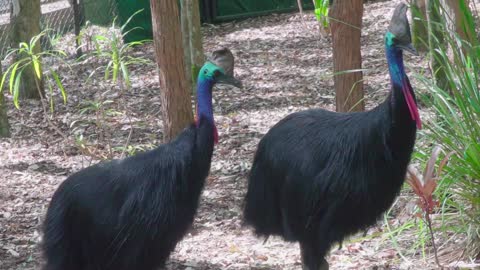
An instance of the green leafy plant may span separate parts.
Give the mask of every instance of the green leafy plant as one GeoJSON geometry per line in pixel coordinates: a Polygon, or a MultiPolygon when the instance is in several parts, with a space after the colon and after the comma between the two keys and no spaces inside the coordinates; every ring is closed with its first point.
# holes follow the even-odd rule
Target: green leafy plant
{"type": "MultiPolygon", "coordinates": [[[[37,89],[40,93],[41,98],[43,103],[45,97],[41,94],[40,82],[43,78],[46,81],[51,94],[53,94],[53,89],[55,85],[63,97],[63,102],[66,103],[67,99],[67,94],[59,76],[53,68],[49,68],[47,72],[41,72],[45,69],[42,65],[42,58],[49,57],[59,60],[65,63],[63,59],[67,55],[62,50],[49,50],[41,52],[36,52],[36,46],[39,46],[39,39],[47,34],[48,30],[45,30],[31,39],[29,43],[21,42],[18,47],[10,50],[4,59],[8,59],[14,55],[20,55],[25,56],[20,58],[10,65],[2,77],[0,83],[0,89],[3,89],[8,77],[8,88],[12,96],[15,107],[19,109],[20,84],[22,79],[23,72],[30,68],[34,70],[37,89]]],[[[50,108],[53,112],[53,95],[50,98],[50,108]]]]}
{"type": "MultiPolygon", "coordinates": [[[[94,70],[90,75],[90,77],[95,74],[98,70],[103,69],[104,73],[104,80],[110,80],[114,83],[121,83],[122,89],[123,91],[123,83],[127,90],[131,87],[130,77],[130,71],[129,67],[132,65],[145,64],[152,64],[150,60],[142,57],[135,57],[127,53],[132,49],[132,47],[144,44],[150,40],[135,41],[123,44],[122,40],[125,35],[134,30],[139,29],[139,27],[136,27],[124,32],[123,34],[118,34],[114,31],[116,27],[116,18],[115,18],[110,29],[110,35],[93,35],[93,42],[96,48],[92,56],[108,60],[107,64],[94,70]]],[[[121,33],[122,32],[134,16],[143,11],[144,10],[139,10],[132,15],[120,28],[121,33]]]]}
{"type": "Polygon", "coordinates": [[[314,12],[317,19],[321,25],[325,28],[327,28],[329,24],[328,21],[329,1],[330,0],[314,0],[314,4],[315,8],[314,12]]]}
{"type": "MultiPolygon", "coordinates": [[[[429,56],[434,57],[437,67],[431,72],[435,74],[441,69],[444,79],[442,84],[437,83],[435,77],[427,74],[413,74],[419,83],[418,88],[427,89],[421,96],[421,101],[434,113],[434,117],[426,121],[426,129],[424,134],[428,140],[438,142],[447,153],[453,151],[458,153],[451,157],[449,167],[444,170],[448,173],[437,187],[441,192],[440,203],[442,207],[456,212],[458,216],[456,220],[462,232],[470,237],[468,252],[475,257],[480,251],[480,95],[479,87],[480,83],[480,49],[477,37],[471,35],[468,40],[464,40],[456,33],[450,30],[451,19],[446,12],[442,12],[440,18],[434,25],[446,34],[437,42],[443,42],[443,46],[437,47],[430,46],[429,56]]],[[[469,10],[464,7],[462,11],[467,19],[464,28],[469,29],[475,29],[474,21],[469,10]]],[[[438,38],[431,35],[430,40],[438,38]]]]}
{"type": "MultiPolygon", "coordinates": [[[[129,145],[131,136],[133,132],[132,121],[126,99],[123,93],[131,87],[131,80],[130,76],[131,66],[140,64],[147,65],[153,64],[150,60],[142,57],[137,57],[132,54],[132,48],[136,46],[144,44],[150,40],[135,41],[123,43],[124,37],[132,31],[141,28],[137,27],[124,31],[126,27],[133,17],[143,10],[139,10],[129,17],[125,23],[117,29],[116,22],[117,18],[114,19],[111,26],[106,34],[100,34],[92,35],[91,38],[95,48],[93,53],[87,54],[83,57],[105,60],[105,64],[100,66],[92,71],[89,76],[87,83],[98,71],[102,71],[104,80],[110,82],[119,84],[121,90],[120,101],[104,100],[105,91],[97,101],[88,101],[80,111],[82,114],[95,113],[95,123],[97,127],[99,136],[97,145],[106,145],[108,149],[107,155],[101,153],[89,145],[84,138],[78,146],[86,153],[97,158],[108,159],[113,158],[113,150],[122,150],[122,158],[127,152],[132,153],[135,151],[133,147],[129,145]],[[120,105],[129,123],[130,128],[130,132],[124,146],[120,147],[112,147],[110,140],[107,136],[109,125],[108,116],[121,113],[112,109],[107,109],[112,104],[120,105]]],[[[80,34],[84,37],[85,31],[80,34]]]]}
{"type": "Polygon", "coordinates": [[[56,133],[67,140],[67,136],[57,127],[51,121],[48,114],[48,108],[52,114],[54,110],[54,86],[58,89],[65,105],[67,101],[67,95],[59,74],[52,68],[48,68],[46,73],[43,65],[42,67],[42,59],[49,56],[51,59],[58,60],[65,64],[69,68],[71,67],[63,60],[66,56],[65,52],[58,50],[44,50],[46,51],[37,50],[36,46],[40,46],[40,39],[46,35],[50,30],[46,29],[39,34],[31,38],[30,43],[21,42],[18,47],[10,50],[5,57],[6,60],[13,56],[21,56],[9,66],[3,75],[0,81],[0,90],[1,92],[8,77],[8,88],[11,95],[13,95],[13,103],[18,110],[20,107],[19,99],[21,82],[23,78],[23,74],[26,69],[30,69],[34,71],[34,77],[36,88],[39,94],[45,120],[56,133]],[[43,94],[41,84],[42,81],[46,83],[50,93],[49,102],[43,94]]]}

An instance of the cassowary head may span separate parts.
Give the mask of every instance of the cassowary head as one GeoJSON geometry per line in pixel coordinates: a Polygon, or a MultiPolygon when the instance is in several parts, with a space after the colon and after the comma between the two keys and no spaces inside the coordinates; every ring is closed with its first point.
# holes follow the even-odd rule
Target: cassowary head
{"type": "Polygon", "coordinates": [[[226,74],[223,68],[220,67],[209,61],[206,61],[199,73],[199,81],[212,81],[213,83],[224,84],[229,84],[235,86],[239,88],[242,88],[242,82],[232,76],[226,74]]]}
{"type": "Polygon", "coordinates": [[[233,54],[228,48],[224,47],[223,48],[213,51],[211,56],[209,57],[209,61],[210,61],[218,66],[222,67],[227,75],[234,76],[234,65],[235,59],[233,54]]]}
{"type": "Polygon", "coordinates": [[[410,28],[407,16],[407,10],[408,8],[406,4],[400,3],[395,9],[389,27],[388,26],[387,40],[390,46],[393,46],[412,53],[418,55],[416,50],[411,43],[411,39],[410,28]]]}
{"type": "Polygon", "coordinates": [[[204,117],[213,124],[214,128],[214,142],[217,143],[218,141],[218,135],[217,130],[215,126],[213,114],[212,103],[212,91],[213,85],[217,83],[222,84],[229,84],[237,87],[242,89],[242,82],[232,76],[226,74],[224,69],[207,60],[199,72],[198,78],[197,97],[197,117],[195,121],[198,127],[200,118],[204,117]]]}

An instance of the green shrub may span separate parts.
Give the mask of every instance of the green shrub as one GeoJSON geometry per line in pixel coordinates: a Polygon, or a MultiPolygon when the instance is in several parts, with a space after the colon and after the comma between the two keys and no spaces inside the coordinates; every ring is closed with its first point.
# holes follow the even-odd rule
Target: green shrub
{"type": "MultiPolygon", "coordinates": [[[[440,68],[447,84],[442,89],[435,81],[434,76],[428,76],[421,74],[414,74],[420,83],[419,87],[425,89],[425,93],[421,97],[422,101],[433,111],[435,116],[426,123],[426,128],[424,132],[428,140],[439,143],[446,152],[455,151],[446,170],[447,174],[439,183],[437,194],[443,209],[450,211],[457,211],[459,216],[457,225],[462,227],[462,231],[469,235],[470,243],[468,250],[473,254],[477,254],[480,247],[479,241],[480,231],[480,88],[480,49],[477,37],[470,37],[469,41],[463,40],[456,34],[449,30],[449,16],[443,11],[439,21],[434,23],[434,27],[438,28],[446,34],[442,37],[444,46],[430,48],[430,55],[436,62],[437,70],[431,70],[435,74],[440,68]],[[461,222],[464,218],[468,222],[461,222]]],[[[464,27],[474,29],[475,25],[469,10],[463,6],[462,10],[466,19],[464,27]]],[[[430,39],[436,39],[433,35],[430,39]]]]}

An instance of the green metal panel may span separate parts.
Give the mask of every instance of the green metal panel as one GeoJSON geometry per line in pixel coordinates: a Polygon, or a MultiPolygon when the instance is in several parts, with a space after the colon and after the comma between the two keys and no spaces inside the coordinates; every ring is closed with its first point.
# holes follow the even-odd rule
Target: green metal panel
{"type": "MultiPolygon", "coordinates": [[[[297,2],[296,0],[269,0],[271,1],[261,0],[215,0],[213,6],[214,8],[212,22],[219,22],[237,19],[252,17],[274,13],[288,12],[293,11],[298,9],[297,2]]],[[[313,4],[311,0],[302,0],[303,6],[306,9],[313,9],[313,4]]]]}
{"type": "MultiPolygon", "coordinates": [[[[200,0],[201,18],[202,22],[214,23],[265,15],[273,13],[290,12],[298,9],[297,4],[297,0],[200,0]]],[[[115,0],[120,24],[123,25],[133,13],[141,9],[145,10],[138,14],[133,18],[125,29],[126,32],[136,27],[143,28],[133,30],[124,37],[125,42],[147,39],[152,39],[152,26],[151,19],[150,0],[115,0]]],[[[302,0],[304,9],[312,9],[313,5],[312,0],[302,0]]],[[[107,2],[110,0],[95,0],[99,2],[103,1],[107,2]]]]}
{"type": "Polygon", "coordinates": [[[117,5],[119,25],[124,25],[132,15],[139,10],[143,9],[143,11],[137,14],[133,17],[125,28],[125,31],[130,31],[124,37],[124,42],[137,41],[147,39],[153,39],[153,34],[151,17],[150,0],[115,0],[117,5]],[[132,29],[137,27],[139,29],[132,29]]]}
{"type": "Polygon", "coordinates": [[[85,17],[86,20],[90,21],[93,25],[110,26],[113,21],[114,12],[115,7],[115,3],[111,0],[82,0],[82,5],[85,17]]]}

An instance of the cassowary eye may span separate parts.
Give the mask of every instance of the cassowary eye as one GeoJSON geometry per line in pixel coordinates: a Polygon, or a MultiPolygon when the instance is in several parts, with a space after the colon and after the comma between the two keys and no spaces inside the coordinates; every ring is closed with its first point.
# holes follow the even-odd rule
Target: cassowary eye
{"type": "Polygon", "coordinates": [[[217,77],[222,74],[221,73],[219,70],[215,70],[213,75],[215,76],[213,77],[217,77]]]}

